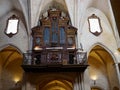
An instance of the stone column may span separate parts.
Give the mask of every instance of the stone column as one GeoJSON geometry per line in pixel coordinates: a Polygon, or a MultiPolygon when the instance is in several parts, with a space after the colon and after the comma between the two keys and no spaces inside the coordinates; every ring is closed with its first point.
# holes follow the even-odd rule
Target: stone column
{"type": "Polygon", "coordinates": [[[88,69],[87,69],[83,72],[78,72],[73,85],[73,90],[90,90],[90,84],[89,79],[90,81],[89,76],[88,69]]]}
{"type": "Polygon", "coordinates": [[[23,85],[22,86],[22,90],[26,90],[25,84],[23,85]]]}
{"type": "Polygon", "coordinates": [[[73,88],[73,90],[79,90],[78,83],[78,78],[76,76],[73,88]]]}
{"type": "Polygon", "coordinates": [[[74,89],[72,90],[84,90],[84,85],[83,80],[84,82],[83,73],[78,72],[77,75],[76,79],[75,77],[74,87],[73,85],[74,89]]]}
{"type": "Polygon", "coordinates": [[[28,82],[27,82],[22,86],[22,90],[36,90],[35,86],[28,82]]]}
{"type": "Polygon", "coordinates": [[[23,80],[22,84],[23,82],[22,86],[22,90],[36,90],[36,87],[29,81],[29,77],[30,73],[24,73],[23,76],[23,80]]]}
{"type": "Polygon", "coordinates": [[[28,81],[28,76],[29,74],[28,73],[24,73],[23,79],[24,79],[22,87],[22,90],[36,90],[36,88],[34,84],[30,83],[29,79],[28,81]]]}
{"type": "Polygon", "coordinates": [[[84,80],[84,90],[91,90],[90,87],[91,87],[90,84],[90,79],[89,72],[89,68],[87,68],[84,72],[83,76],[84,80]]]}
{"type": "Polygon", "coordinates": [[[114,65],[116,70],[119,83],[119,90],[120,88],[120,71],[119,66],[120,64],[116,63],[114,65]]]}

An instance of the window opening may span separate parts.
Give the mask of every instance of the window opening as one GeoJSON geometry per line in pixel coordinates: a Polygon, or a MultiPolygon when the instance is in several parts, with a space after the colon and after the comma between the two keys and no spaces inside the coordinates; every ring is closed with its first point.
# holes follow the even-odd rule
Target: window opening
{"type": "Polygon", "coordinates": [[[18,28],[19,18],[17,16],[13,15],[7,20],[7,26],[5,32],[5,33],[8,37],[12,37],[13,35],[17,34],[18,30],[18,28]]]}
{"type": "Polygon", "coordinates": [[[100,23],[100,19],[94,14],[91,15],[93,16],[88,17],[89,29],[91,33],[97,36],[101,34],[102,32],[101,24],[100,23]]]}

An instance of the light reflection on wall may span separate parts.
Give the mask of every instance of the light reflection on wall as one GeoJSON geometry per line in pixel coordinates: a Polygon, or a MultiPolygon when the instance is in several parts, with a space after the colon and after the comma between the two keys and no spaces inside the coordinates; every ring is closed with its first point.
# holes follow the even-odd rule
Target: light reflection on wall
{"type": "Polygon", "coordinates": [[[15,83],[19,82],[20,80],[20,78],[18,77],[14,77],[14,79],[13,79],[15,83]]]}

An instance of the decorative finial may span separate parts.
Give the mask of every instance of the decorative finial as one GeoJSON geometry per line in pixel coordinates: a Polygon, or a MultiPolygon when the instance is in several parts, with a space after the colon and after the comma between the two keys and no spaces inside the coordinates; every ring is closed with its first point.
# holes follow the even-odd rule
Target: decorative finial
{"type": "Polygon", "coordinates": [[[83,47],[81,42],[80,45],[80,50],[83,51],[83,47]]]}

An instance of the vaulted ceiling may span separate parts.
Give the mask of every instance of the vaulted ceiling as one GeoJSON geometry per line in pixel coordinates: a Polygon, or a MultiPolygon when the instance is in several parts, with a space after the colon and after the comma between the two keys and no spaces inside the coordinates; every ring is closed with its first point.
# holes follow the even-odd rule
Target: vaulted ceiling
{"type": "Polygon", "coordinates": [[[19,1],[21,0],[0,0],[0,9],[1,7],[0,14],[0,18],[1,18],[10,12],[10,11],[15,10],[16,10],[22,13],[22,7],[19,1]]]}
{"type": "MultiPolygon", "coordinates": [[[[0,0],[0,9],[1,7],[0,12],[0,21],[2,17],[3,19],[3,15],[4,16],[10,12],[10,11],[15,10],[19,12],[20,14],[21,12],[21,15],[24,15],[22,16],[24,20],[25,19],[24,23],[27,28],[28,24],[28,17],[30,13],[28,10],[30,10],[29,5],[30,7],[29,3],[30,5],[30,0],[0,0]]],[[[120,0],[110,0],[112,5],[113,10],[115,17],[116,23],[120,34],[120,24],[119,26],[120,22],[120,11],[119,6],[120,8],[119,3],[120,5],[120,0]]],[[[56,1],[62,5],[60,6],[59,4],[59,6],[62,10],[62,7],[65,9],[63,10],[67,9],[64,4],[64,0],[57,1],[57,0],[56,1]],[[62,6],[63,4],[64,6],[62,6]]],[[[49,0],[48,3],[49,3],[53,0],[49,0]]],[[[45,6],[48,7],[49,9],[49,6],[45,6]]],[[[53,2],[52,4],[54,4],[53,2]]],[[[43,10],[42,12],[44,12],[43,10]]]]}
{"type": "MultiPolygon", "coordinates": [[[[15,10],[16,12],[20,12],[17,14],[20,14],[22,19],[23,19],[24,27],[25,25],[26,29],[30,29],[30,21],[31,23],[30,18],[32,21],[32,17],[30,17],[30,13],[33,12],[28,10],[33,10],[32,4],[34,5],[35,3],[35,6],[38,1],[37,0],[33,1],[34,0],[0,0],[0,22],[2,18],[7,15],[10,11],[15,10]],[[30,7],[31,5],[31,9],[30,7]],[[29,16],[29,20],[28,18],[29,16]]],[[[41,10],[41,14],[43,14],[47,9],[48,11],[48,8],[52,5],[58,6],[59,8],[65,11],[69,10],[68,9],[68,7],[66,7],[65,2],[65,1],[67,2],[70,0],[58,0],[60,1],[56,0],[47,0],[44,4],[42,0],[39,1],[40,2],[45,5],[39,5],[39,7],[42,6],[41,8],[43,8],[43,10],[41,10]],[[57,4],[59,5],[56,5],[57,4]]],[[[119,34],[120,32],[120,11],[119,7],[120,9],[119,3],[120,5],[120,0],[110,0],[111,2],[111,3],[115,17],[116,23],[118,28],[119,34]]],[[[99,3],[95,2],[91,4],[93,4],[93,7],[94,5],[99,3]]],[[[81,3],[84,3],[82,2],[86,0],[80,0],[81,3]]],[[[39,12],[35,9],[34,11],[36,10],[36,12],[39,12]]],[[[72,3],[73,0],[71,0],[72,3]]],[[[89,2],[91,1],[86,1],[89,2]]]]}
{"type": "Polygon", "coordinates": [[[1,7],[0,12],[0,23],[1,21],[4,17],[5,17],[11,12],[13,11],[17,13],[17,17],[19,14],[19,17],[26,28],[27,31],[28,27],[28,5],[27,0],[0,0],[0,9],[1,7]]]}
{"type": "Polygon", "coordinates": [[[3,83],[1,84],[0,82],[0,85],[8,84],[8,86],[3,88],[9,89],[7,88],[11,88],[11,86],[12,86],[17,82],[21,80],[23,75],[23,70],[21,66],[23,58],[20,52],[16,48],[12,46],[9,46],[0,51],[0,70],[1,76],[3,83]],[[12,82],[11,83],[11,84],[8,83],[12,82]]]}

